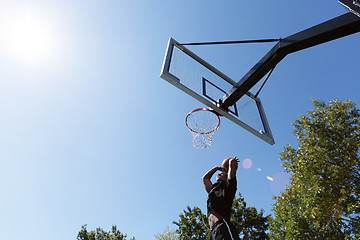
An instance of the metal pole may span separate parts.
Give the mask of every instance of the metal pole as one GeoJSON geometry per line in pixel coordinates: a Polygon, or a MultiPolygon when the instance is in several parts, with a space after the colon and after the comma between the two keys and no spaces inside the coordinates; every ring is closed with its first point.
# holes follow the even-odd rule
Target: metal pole
{"type": "Polygon", "coordinates": [[[272,69],[288,54],[337,39],[346,36],[356,33],[360,31],[360,18],[352,13],[348,13],[335,18],[310,28],[292,35],[283,39],[274,46],[241,80],[228,92],[223,96],[221,107],[226,110],[236,102],[272,69]]]}

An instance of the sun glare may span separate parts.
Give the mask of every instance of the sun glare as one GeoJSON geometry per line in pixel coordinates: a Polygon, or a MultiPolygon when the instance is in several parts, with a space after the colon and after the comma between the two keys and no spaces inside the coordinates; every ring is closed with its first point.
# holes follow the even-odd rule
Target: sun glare
{"type": "Polygon", "coordinates": [[[1,18],[2,22],[0,28],[1,31],[3,48],[8,56],[14,59],[22,61],[23,63],[32,65],[49,60],[54,53],[55,45],[55,37],[53,36],[53,32],[49,23],[44,19],[37,15],[32,11],[28,9],[24,9],[16,12],[9,13],[1,18]]]}

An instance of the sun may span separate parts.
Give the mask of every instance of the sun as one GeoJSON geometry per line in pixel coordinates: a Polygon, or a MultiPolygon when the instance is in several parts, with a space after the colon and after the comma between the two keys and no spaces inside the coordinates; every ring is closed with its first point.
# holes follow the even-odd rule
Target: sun
{"type": "Polygon", "coordinates": [[[8,57],[27,64],[34,65],[39,63],[48,61],[53,55],[55,48],[56,38],[54,37],[53,30],[48,21],[40,16],[30,9],[17,9],[17,10],[2,16],[1,19],[0,29],[2,38],[2,47],[7,56],[8,57]]]}

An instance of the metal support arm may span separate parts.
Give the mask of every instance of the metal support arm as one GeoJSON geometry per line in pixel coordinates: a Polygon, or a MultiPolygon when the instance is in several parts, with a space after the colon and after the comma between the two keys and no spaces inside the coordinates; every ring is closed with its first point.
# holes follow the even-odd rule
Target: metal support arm
{"type": "Polygon", "coordinates": [[[283,39],[272,48],[248,73],[223,97],[221,106],[223,109],[227,109],[236,102],[258,82],[288,54],[308,48],[359,32],[360,30],[360,18],[350,12],[315,26],[287,37],[283,39]]]}

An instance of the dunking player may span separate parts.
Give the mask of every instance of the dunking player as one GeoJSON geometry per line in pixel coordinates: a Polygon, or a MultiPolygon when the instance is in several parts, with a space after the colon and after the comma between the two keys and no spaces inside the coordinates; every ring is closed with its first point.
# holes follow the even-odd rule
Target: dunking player
{"type": "Polygon", "coordinates": [[[218,166],[211,169],[203,176],[202,180],[205,188],[208,194],[207,205],[207,211],[209,223],[211,229],[211,233],[210,240],[240,240],[237,232],[234,226],[230,221],[230,216],[232,204],[234,199],[237,188],[236,173],[238,166],[239,159],[236,157],[232,158],[228,158],[223,161],[222,167],[218,166]],[[222,171],[217,175],[217,182],[213,184],[210,180],[214,173],[218,171],[218,170],[222,171]]]}

